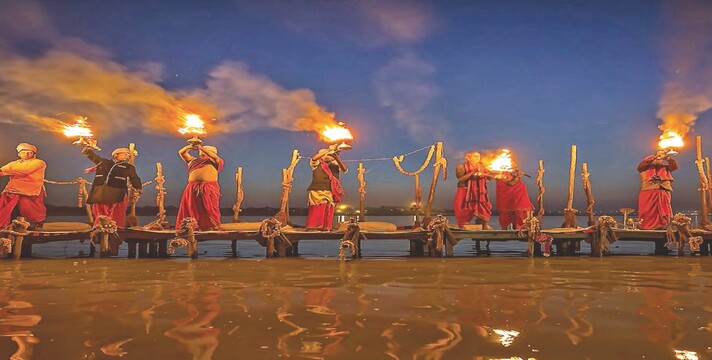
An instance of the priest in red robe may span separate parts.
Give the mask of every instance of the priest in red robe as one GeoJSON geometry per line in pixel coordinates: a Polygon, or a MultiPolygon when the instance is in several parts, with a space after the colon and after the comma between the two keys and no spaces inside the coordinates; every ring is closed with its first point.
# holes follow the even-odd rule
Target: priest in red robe
{"type": "Polygon", "coordinates": [[[533,211],[533,206],[528,196],[526,186],[520,179],[525,174],[517,169],[511,172],[506,172],[501,175],[496,177],[496,208],[499,213],[499,222],[503,230],[511,224],[514,229],[520,229],[524,224],[524,220],[527,218],[528,212],[533,211]]]}
{"type": "Polygon", "coordinates": [[[221,194],[218,182],[218,176],[224,165],[223,159],[219,157],[217,148],[213,146],[205,146],[200,145],[188,145],[179,150],[179,155],[187,165],[188,179],[188,184],[183,192],[177,217],[176,228],[179,228],[183,219],[189,217],[196,219],[198,223],[198,230],[218,230],[221,225],[221,215],[219,205],[221,194]],[[190,154],[190,150],[198,150],[199,154],[197,158],[190,154]]]}
{"type": "Polygon", "coordinates": [[[474,216],[476,224],[481,224],[483,229],[492,229],[488,224],[491,216],[492,208],[487,189],[487,182],[493,178],[493,174],[481,160],[481,154],[478,152],[470,152],[465,155],[465,162],[457,166],[456,170],[456,174],[458,181],[458,187],[454,201],[454,211],[458,226],[463,227],[471,222],[474,216]]]}
{"type": "Polygon", "coordinates": [[[328,148],[322,149],[310,159],[310,165],[312,169],[312,181],[308,189],[308,215],[306,221],[305,227],[310,230],[318,230],[327,231],[332,229],[335,205],[340,202],[344,194],[340,181],[339,175],[348,171],[347,167],[341,160],[337,149],[337,145],[332,145],[328,148]]]}
{"type": "Polygon", "coordinates": [[[639,227],[646,230],[655,229],[665,229],[669,224],[673,216],[671,204],[672,182],[674,182],[671,172],[676,170],[680,167],[677,162],[666,154],[666,150],[660,150],[656,154],[645,157],[639,165],[637,169],[641,177],[641,188],[638,200],[639,217],[642,221],[640,222],[639,227]]]}

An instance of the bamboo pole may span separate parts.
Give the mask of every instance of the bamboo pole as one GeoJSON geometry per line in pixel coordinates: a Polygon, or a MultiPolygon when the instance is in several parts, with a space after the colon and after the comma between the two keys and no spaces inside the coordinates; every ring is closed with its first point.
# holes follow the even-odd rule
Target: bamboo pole
{"type": "Polygon", "coordinates": [[[358,172],[357,176],[359,183],[359,190],[358,188],[359,195],[359,222],[363,222],[366,218],[365,209],[365,200],[366,188],[365,173],[365,169],[363,163],[359,163],[358,168],[358,172]]]}
{"type": "Polygon", "coordinates": [[[562,225],[563,228],[577,228],[576,217],[577,210],[573,208],[574,191],[575,185],[575,181],[576,161],[577,149],[576,145],[572,145],[571,148],[570,164],[569,175],[569,180],[568,195],[567,206],[564,210],[564,221],[562,225]]]}
{"type": "Polygon", "coordinates": [[[575,177],[577,149],[576,145],[572,145],[571,148],[570,166],[569,177],[568,196],[567,205],[567,209],[573,209],[574,192],[575,182],[575,177]]]}
{"type": "Polygon", "coordinates": [[[234,214],[233,215],[233,222],[235,223],[239,222],[239,214],[241,210],[241,205],[244,199],[244,194],[242,184],[243,167],[238,167],[235,176],[236,187],[237,191],[236,196],[236,201],[233,207],[234,214]]]}
{"type": "Polygon", "coordinates": [[[156,181],[155,189],[157,190],[156,199],[156,204],[158,208],[157,216],[159,225],[164,228],[168,227],[168,224],[166,220],[165,199],[166,192],[165,183],[165,178],[163,174],[162,165],[159,161],[156,164],[156,174],[155,183],[156,181]]]}
{"type": "MultiPolygon", "coordinates": [[[[130,227],[138,226],[138,219],[136,213],[137,193],[136,189],[133,188],[129,182],[129,213],[126,219],[126,224],[118,224],[119,226],[124,225],[130,227]]],[[[135,165],[135,144],[130,142],[129,147],[129,162],[131,165],[135,165]]],[[[128,184],[128,178],[127,181],[128,184]]]]}
{"type": "Polygon", "coordinates": [[[435,192],[439,176],[442,170],[443,176],[443,180],[447,179],[446,178],[446,171],[444,171],[443,166],[446,163],[443,157],[443,142],[437,142],[436,147],[436,157],[434,165],[434,169],[427,202],[426,207],[424,213],[424,225],[427,225],[426,221],[430,222],[432,210],[432,206],[435,198],[435,192]]]}
{"type": "Polygon", "coordinates": [[[595,225],[594,216],[594,212],[593,208],[595,203],[595,200],[592,191],[590,180],[590,174],[588,170],[588,164],[584,162],[582,165],[583,171],[582,176],[583,180],[582,184],[587,201],[587,208],[585,212],[588,216],[588,225],[590,226],[595,225]]]}
{"type": "Polygon", "coordinates": [[[539,170],[538,168],[536,183],[538,187],[539,192],[537,198],[538,211],[536,217],[541,221],[542,217],[545,212],[543,201],[544,194],[546,190],[543,183],[543,178],[545,171],[544,164],[543,160],[539,160],[539,170]]]}
{"type": "Polygon", "coordinates": [[[700,196],[700,219],[698,223],[698,227],[707,227],[710,223],[708,215],[708,211],[707,194],[709,190],[709,185],[707,176],[704,167],[705,161],[702,156],[702,138],[698,135],[696,138],[696,158],[695,162],[698,172],[700,184],[699,186],[700,196]]]}
{"type": "Polygon", "coordinates": [[[414,228],[420,227],[420,223],[419,216],[421,208],[422,198],[422,191],[419,178],[419,173],[414,176],[414,205],[415,215],[413,227],[414,228]]]}
{"type": "Polygon", "coordinates": [[[293,150],[290,164],[288,168],[282,169],[282,185],[283,187],[281,197],[280,211],[273,217],[280,221],[283,225],[289,223],[289,197],[294,179],[293,176],[293,171],[299,160],[299,154],[298,150],[293,150]]]}
{"type": "MultiPolygon", "coordinates": [[[[712,184],[712,171],[710,167],[710,161],[709,157],[705,157],[706,168],[706,172],[708,185],[712,184]]],[[[712,186],[708,186],[708,212],[709,210],[709,204],[712,204],[712,186]]]]}

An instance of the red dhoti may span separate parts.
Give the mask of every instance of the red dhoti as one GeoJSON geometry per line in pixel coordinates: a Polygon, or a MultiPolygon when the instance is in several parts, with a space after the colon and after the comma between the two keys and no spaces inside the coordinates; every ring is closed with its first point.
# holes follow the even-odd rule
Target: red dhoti
{"type": "Polygon", "coordinates": [[[491,216],[492,206],[486,193],[478,197],[471,197],[468,202],[468,188],[458,187],[455,197],[454,204],[454,214],[459,226],[462,226],[469,223],[474,217],[484,222],[488,222],[491,216]]]}
{"type": "Polygon", "coordinates": [[[646,190],[640,192],[638,201],[639,217],[642,220],[639,225],[640,229],[648,230],[653,229],[665,229],[670,222],[673,214],[671,204],[671,192],[666,190],[658,189],[646,190]]]}
{"type": "Polygon", "coordinates": [[[128,203],[128,197],[125,197],[123,201],[116,203],[92,203],[92,211],[94,218],[94,225],[96,226],[99,222],[99,216],[103,215],[111,218],[116,224],[118,228],[125,228],[126,224],[126,214],[128,203]]]}
{"type": "Polygon", "coordinates": [[[6,192],[0,193],[0,227],[8,226],[11,221],[11,213],[17,205],[21,216],[25,217],[29,222],[36,223],[43,222],[46,217],[46,208],[44,203],[45,193],[43,189],[39,195],[24,195],[6,192]]]}
{"type": "Polygon", "coordinates": [[[219,229],[221,222],[221,215],[219,206],[220,192],[220,188],[217,181],[205,181],[201,182],[189,182],[183,192],[177,217],[176,228],[179,228],[181,222],[184,218],[191,217],[197,220],[198,224],[198,230],[214,230],[219,229]]]}
{"type": "Polygon", "coordinates": [[[496,207],[499,213],[499,223],[504,230],[511,223],[514,229],[519,229],[523,226],[524,221],[527,217],[527,212],[533,210],[533,206],[528,197],[525,184],[519,181],[512,185],[508,185],[503,181],[498,179],[496,182],[496,207]]]}
{"type": "Polygon", "coordinates": [[[332,229],[333,223],[333,219],[335,208],[335,200],[331,191],[323,190],[309,190],[308,205],[308,214],[305,225],[306,228],[324,230],[328,230],[332,229]]]}

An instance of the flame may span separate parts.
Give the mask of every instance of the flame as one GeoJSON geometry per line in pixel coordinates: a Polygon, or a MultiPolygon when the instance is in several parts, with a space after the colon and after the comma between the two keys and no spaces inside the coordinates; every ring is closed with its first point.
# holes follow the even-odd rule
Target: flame
{"type": "Polygon", "coordinates": [[[324,129],[321,133],[325,140],[331,142],[335,142],[347,140],[352,140],[353,136],[348,128],[346,128],[344,123],[340,122],[335,125],[337,126],[332,126],[326,125],[324,129]]]}
{"type": "Polygon", "coordinates": [[[661,149],[680,148],[684,146],[684,142],[682,136],[673,130],[667,128],[659,138],[660,140],[658,144],[659,148],[661,149]]]}
{"type": "Polygon", "coordinates": [[[86,123],[86,117],[77,117],[75,125],[65,125],[63,130],[63,134],[68,137],[85,137],[90,138],[94,136],[90,129],[86,123]]]}
{"type": "Polygon", "coordinates": [[[206,134],[205,125],[204,121],[200,117],[199,115],[195,114],[189,114],[184,116],[185,121],[184,122],[184,127],[177,129],[182,134],[199,135],[206,134]]]}
{"type": "Polygon", "coordinates": [[[514,168],[511,151],[508,149],[502,149],[499,155],[493,160],[489,163],[488,168],[489,170],[499,172],[510,172],[514,170],[514,168]]]}

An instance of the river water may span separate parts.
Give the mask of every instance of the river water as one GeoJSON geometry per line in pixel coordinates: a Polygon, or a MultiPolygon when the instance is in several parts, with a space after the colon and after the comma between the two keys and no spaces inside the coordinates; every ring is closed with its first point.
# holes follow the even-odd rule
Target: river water
{"type": "MultiPolygon", "coordinates": [[[[264,260],[264,250],[255,248],[253,256],[241,241],[239,259],[226,258],[230,244],[213,244],[200,259],[192,261],[180,255],[172,259],[90,259],[67,250],[69,258],[43,244],[35,250],[40,259],[0,260],[0,359],[317,359],[712,359],[712,262],[709,257],[656,257],[640,256],[523,258],[524,243],[493,244],[492,257],[472,257],[472,242],[458,245],[460,257],[444,259],[406,258],[407,242],[366,242],[366,259],[339,261],[329,242],[313,241],[311,246],[301,246],[302,257],[264,260]]],[[[623,253],[648,253],[647,247],[633,245],[623,253]]]]}

